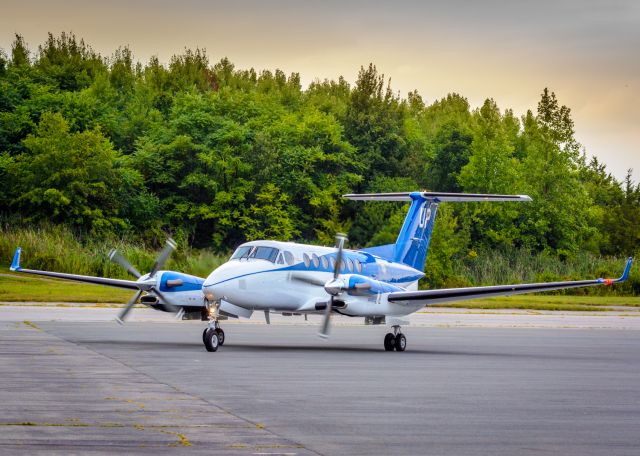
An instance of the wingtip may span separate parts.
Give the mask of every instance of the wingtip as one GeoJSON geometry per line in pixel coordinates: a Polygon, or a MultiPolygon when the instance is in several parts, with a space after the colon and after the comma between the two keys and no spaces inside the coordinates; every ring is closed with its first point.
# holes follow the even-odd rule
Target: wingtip
{"type": "Polygon", "coordinates": [[[21,247],[17,247],[10,267],[10,271],[14,272],[18,272],[21,268],[20,269],[20,265],[21,247]]]}
{"type": "Polygon", "coordinates": [[[629,257],[626,264],[625,269],[621,278],[621,281],[627,280],[629,276],[631,267],[633,262],[633,257],[629,257]]]}
{"type": "Polygon", "coordinates": [[[627,280],[629,276],[631,267],[633,262],[633,257],[628,257],[622,276],[620,278],[613,280],[610,281],[613,283],[617,283],[622,282],[627,280]]]}

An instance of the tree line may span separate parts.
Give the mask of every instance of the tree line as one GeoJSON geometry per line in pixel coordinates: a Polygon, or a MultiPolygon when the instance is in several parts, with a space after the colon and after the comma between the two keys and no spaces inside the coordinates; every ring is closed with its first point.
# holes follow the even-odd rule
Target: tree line
{"type": "Polygon", "coordinates": [[[473,259],[479,252],[519,250],[566,260],[585,252],[613,257],[640,251],[640,186],[632,181],[631,172],[623,182],[616,180],[596,158],[589,159],[576,137],[570,109],[545,87],[536,108],[519,117],[490,98],[474,110],[464,96],[454,93],[427,103],[416,90],[402,98],[373,64],[361,68],[353,85],[344,79],[315,81],[303,89],[298,73],[237,69],[226,57],[212,65],[204,49],[186,50],[163,66],[155,56],[144,64],[136,62],[129,47],[118,48],[110,57],[102,56],[71,33],[50,37],[34,51],[18,34],[9,50],[0,50],[0,212],[4,220],[21,226],[62,225],[87,238],[126,238],[152,246],[162,242],[168,233],[191,246],[226,252],[245,240],[268,238],[330,244],[336,231],[348,232],[352,247],[394,242],[407,207],[389,203],[355,203],[342,200],[342,193],[423,190],[461,192],[529,194],[533,203],[441,205],[431,253],[432,281],[442,283],[451,273],[452,258],[473,259]]]}

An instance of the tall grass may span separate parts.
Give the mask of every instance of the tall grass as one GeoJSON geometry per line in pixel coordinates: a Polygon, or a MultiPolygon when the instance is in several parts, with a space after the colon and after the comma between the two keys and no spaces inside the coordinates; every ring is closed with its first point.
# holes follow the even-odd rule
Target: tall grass
{"type": "MultiPolygon", "coordinates": [[[[149,272],[159,252],[151,250],[140,245],[121,240],[117,241],[98,239],[88,241],[81,239],[66,228],[60,227],[30,228],[13,228],[5,224],[0,227],[0,267],[8,269],[17,246],[22,247],[21,267],[115,278],[130,278],[127,272],[109,260],[108,255],[111,249],[115,248],[142,273],[149,272]]],[[[184,246],[178,246],[178,250],[172,255],[163,268],[176,270],[205,278],[211,271],[227,260],[228,256],[217,255],[207,251],[193,250],[184,246]]]]}
{"type": "MultiPolygon", "coordinates": [[[[489,285],[531,282],[542,282],[589,279],[602,277],[615,279],[621,275],[627,258],[605,257],[585,252],[579,254],[575,257],[564,260],[541,253],[533,254],[529,251],[514,249],[509,251],[493,250],[480,251],[476,255],[453,259],[453,274],[448,285],[460,286],[469,285],[489,285]]],[[[608,295],[619,296],[640,295],[640,268],[634,264],[628,281],[611,287],[592,287],[567,290],[562,293],[578,295],[608,295]]]]}

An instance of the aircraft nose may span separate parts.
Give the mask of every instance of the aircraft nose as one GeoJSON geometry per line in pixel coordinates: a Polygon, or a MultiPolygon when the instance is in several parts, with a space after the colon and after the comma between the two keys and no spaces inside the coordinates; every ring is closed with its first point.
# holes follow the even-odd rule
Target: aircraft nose
{"type": "Polygon", "coordinates": [[[211,301],[222,298],[224,283],[233,277],[233,267],[227,263],[225,263],[217,268],[208,276],[203,284],[202,290],[206,298],[211,301]]]}

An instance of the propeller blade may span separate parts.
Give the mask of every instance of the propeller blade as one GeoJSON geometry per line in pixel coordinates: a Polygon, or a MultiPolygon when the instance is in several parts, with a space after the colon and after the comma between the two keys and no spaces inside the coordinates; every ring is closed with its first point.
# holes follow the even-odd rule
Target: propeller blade
{"type": "Polygon", "coordinates": [[[343,249],[346,239],[346,235],[339,232],[336,236],[336,245],[338,249],[336,257],[336,261],[334,269],[334,280],[337,279],[340,273],[340,269],[342,264],[343,249]]]}
{"type": "Polygon", "coordinates": [[[140,279],[141,275],[138,270],[129,263],[129,261],[124,258],[116,249],[112,249],[109,255],[110,260],[118,264],[126,270],[133,276],[140,279]]]}
{"type": "Polygon", "coordinates": [[[136,292],[116,318],[116,321],[121,324],[124,324],[124,321],[126,317],[138,300],[144,291],[140,290],[136,292]]]}
{"type": "Polygon", "coordinates": [[[149,289],[162,300],[164,306],[169,309],[174,313],[179,313],[182,309],[182,307],[171,304],[163,293],[161,293],[156,287],[149,289]]]}
{"type": "Polygon", "coordinates": [[[329,336],[330,325],[331,313],[331,309],[332,311],[334,297],[331,296],[330,300],[325,308],[324,319],[318,336],[326,340],[329,336]]]}
{"type": "Polygon", "coordinates": [[[149,278],[153,278],[158,271],[162,268],[167,260],[171,254],[176,248],[176,243],[170,237],[166,242],[165,246],[159,255],[154,264],[149,274],[149,278]]]}
{"type": "MultiPolygon", "coordinates": [[[[334,283],[339,277],[342,264],[342,260],[344,244],[347,239],[346,235],[342,233],[338,233],[336,236],[336,246],[338,250],[336,255],[336,259],[333,276],[334,283]]],[[[324,319],[319,334],[320,338],[327,339],[329,336],[331,314],[334,301],[334,294],[331,294],[330,300],[325,308],[324,319]]],[[[327,286],[325,283],[325,290],[327,286]]]]}

